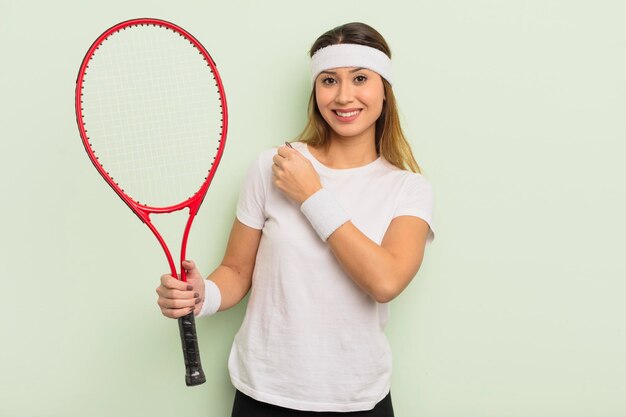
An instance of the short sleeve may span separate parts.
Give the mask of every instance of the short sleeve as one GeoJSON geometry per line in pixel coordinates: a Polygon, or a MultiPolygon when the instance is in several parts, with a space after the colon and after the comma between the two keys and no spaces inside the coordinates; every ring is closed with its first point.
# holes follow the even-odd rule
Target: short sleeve
{"type": "Polygon", "coordinates": [[[261,169],[261,156],[258,156],[250,166],[246,174],[244,182],[239,195],[236,211],[237,218],[241,223],[258,230],[262,229],[266,219],[265,210],[266,188],[261,169]]]}
{"type": "Polygon", "coordinates": [[[434,193],[431,185],[427,179],[420,174],[412,174],[406,178],[400,198],[399,203],[393,217],[406,215],[418,217],[427,222],[430,227],[430,231],[427,239],[427,243],[431,242],[435,238],[433,216],[434,218],[434,193]]]}

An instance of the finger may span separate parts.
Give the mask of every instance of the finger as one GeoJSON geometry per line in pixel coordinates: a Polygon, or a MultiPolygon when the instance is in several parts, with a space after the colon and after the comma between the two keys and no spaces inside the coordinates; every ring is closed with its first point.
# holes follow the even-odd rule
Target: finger
{"type": "Polygon", "coordinates": [[[175,289],[183,291],[189,291],[193,290],[193,286],[183,281],[179,280],[175,278],[170,274],[166,274],[161,276],[161,284],[165,287],[171,289],[175,289]]]}
{"type": "Polygon", "coordinates": [[[157,304],[162,308],[177,309],[186,308],[190,308],[201,302],[201,298],[183,299],[171,299],[162,297],[158,297],[157,304]]]}
{"type": "Polygon", "coordinates": [[[278,154],[276,155],[274,155],[273,160],[272,158],[274,164],[280,167],[282,167],[282,165],[285,161],[286,159],[278,154]]]}
{"type": "Polygon", "coordinates": [[[282,147],[286,155],[301,155],[301,153],[288,142],[285,142],[285,146],[283,147],[282,147]]]}
{"type": "Polygon", "coordinates": [[[161,308],[162,314],[167,317],[177,319],[186,315],[194,311],[194,307],[189,307],[191,308],[175,309],[165,308],[161,308]]]}
{"type": "Polygon", "coordinates": [[[284,190],[285,180],[286,182],[286,176],[285,171],[279,168],[275,168],[277,169],[274,169],[273,181],[274,185],[278,187],[280,190],[284,190]]]}
{"type": "Polygon", "coordinates": [[[199,298],[200,296],[199,292],[195,291],[187,291],[173,290],[162,286],[158,286],[156,290],[157,294],[161,297],[171,299],[185,299],[199,298]]]}
{"type": "Polygon", "coordinates": [[[273,164],[272,167],[274,178],[280,178],[284,176],[285,174],[285,169],[275,164],[273,164]]]}
{"type": "Polygon", "coordinates": [[[290,148],[286,146],[279,146],[277,150],[277,155],[278,155],[284,158],[288,157],[291,153],[291,152],[296,151],[292,148],[290,148]]]}

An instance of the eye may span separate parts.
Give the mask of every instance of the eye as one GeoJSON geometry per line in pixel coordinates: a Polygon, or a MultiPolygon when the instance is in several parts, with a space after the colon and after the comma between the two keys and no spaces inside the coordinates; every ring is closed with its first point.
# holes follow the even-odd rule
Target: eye
{"type": "Polygon", "coordinates": [[[357,84],[361,84],[367,81],[367,77],[364,75],[358,75],[354,78],[354,82],[357,84]]]}
{"type": "Polygon", "coordinates": [[[332,77],[325,77],[321,79],[321,83],[324,85],[332,85],[336,83],[336,80],[332,77]]]}

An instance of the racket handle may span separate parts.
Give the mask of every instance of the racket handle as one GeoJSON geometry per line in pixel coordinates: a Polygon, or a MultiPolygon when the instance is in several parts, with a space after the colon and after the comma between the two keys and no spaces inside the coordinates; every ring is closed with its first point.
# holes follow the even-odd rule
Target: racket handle
{"type": "Polygon", "coordinates": [[[201,364],[197,338],[194,313],[192,312],[187,315],[178,319],[181,340],[186,370],[186,375],[185,377],[187,386],[194,386],[202,384],[207,381],[206,380],[201,364]]]}

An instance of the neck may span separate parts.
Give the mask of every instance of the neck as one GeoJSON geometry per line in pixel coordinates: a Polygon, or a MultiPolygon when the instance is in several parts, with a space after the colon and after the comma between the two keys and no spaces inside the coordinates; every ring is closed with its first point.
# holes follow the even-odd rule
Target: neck
{"type": "Polygon", "coordinates": [[[331,168],[338,169],[343,169],[354,168],[366,165],[377,159],[378,155],[376,151],[374,131],[372,130],[355,137],[342,137],[332,132],[330,139],[324,147],[309,148],[310,152],[323,164],[331,168]]]}

